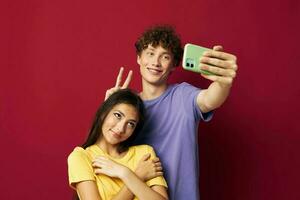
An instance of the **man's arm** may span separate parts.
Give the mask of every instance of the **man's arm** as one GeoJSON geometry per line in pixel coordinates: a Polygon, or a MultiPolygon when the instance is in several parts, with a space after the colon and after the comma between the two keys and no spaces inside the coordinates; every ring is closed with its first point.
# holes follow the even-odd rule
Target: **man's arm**
{"type": "Polygon", "coordinates": [[[216,75],[206,75],[200,74],[205,78],[209,80],[213,81],[207,89],[203,90],[198,94],[197,99],[197,103],[201,111],[205,113],[215,109],[221,106],[227,98],[230,92],[231,87],[233,83],[233,81],[236,76],[236,72],[238,67],[236,61],[237,63],[237,59],[234,55],[221,51],[224,49],[220,46],[215,46],[212,51],[206,52],[200,61],[201,69],[209,71],[216,75]]]}

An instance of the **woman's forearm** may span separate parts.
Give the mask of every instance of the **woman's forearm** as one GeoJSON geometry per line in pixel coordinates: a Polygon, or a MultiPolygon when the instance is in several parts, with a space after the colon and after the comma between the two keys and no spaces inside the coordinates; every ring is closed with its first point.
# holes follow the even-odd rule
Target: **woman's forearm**
{"type": "Polygon", "coordinates": [[[142,181],[140,180],[136,174],[129,169],[120,177],[120,178],[131,192],[140,199],[147,200],[154,200],[152,199],[159,200],[165,200],[168,198],[166,198],[157,192],[153,190],[142,181]]]}
{"type": "Polygon", "coordinates": [[[75,187],[81,200],[101,200],[101,199],[96,183],[93,181],[84,181],[77,183],[75,187]]]}
{"type": "Polygon", "coordinates": [[[112,199],[113,200],[130,200],[134,199],[134,195],[125,184],[120,190],[112,199]]]}
{"type": "MultiPolygon", "coordinates": [[[[124,184],[124,186],[117,194],[114,199],[120,199],[124,200],[124,198],[129,200],[136,196],[140,199],[148,200],[163,200],[167,199],[167,194],[165,188],[162,186],[151,188],[145,184],[142,180],[146,179],[142,175],[141,178],[132,171],[127,167],[112,160],[106,157],[101,156],[101,157],[96,158],[92,165],[95,169],[95,174],[104,174],[108,176],[118,178],[122,180],[124,184]]],[[[155,177],[162,172],[158,172],[151,175],[149,175],[155,177]]]]}
{"type": "MultiPolygon", "coordinates": [[[[114,200],[133,200],[135,196],[129,188],[124,184],[124,185],[117,194],[118,195],[116,195],[111,199],[114,200]]],[[[142,175],[136,171],[134,172],[137,177],[143,182],[145,182],[145,181],[142,175]]]]}

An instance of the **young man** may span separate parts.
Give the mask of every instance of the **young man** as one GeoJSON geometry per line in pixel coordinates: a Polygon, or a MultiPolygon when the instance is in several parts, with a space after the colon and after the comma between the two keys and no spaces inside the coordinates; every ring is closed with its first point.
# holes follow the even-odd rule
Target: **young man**
{"type": "MultiPolygon", "coordinates": [[[[222,46],[214,46],[212,50],[205,53],[203,58],[199,61],[201,65],[201,69],[209,71],[217,75],[200,75],[212,82],[207,89],[200,89],[186,83],[168,85],[167,81],[169,76],[179,64],[182,57],[182,49],[180,40],[173,29],[167,26],[157,26],[145,31],[136,43],[137,61],[140,67],[140,72],[142,79],[142,90],[140,95],[144,102],[147,110],[146,121],[144,128],[137,141],[138,144],[148,144],[154,147],[164,167],[164,175],[168,184],[168,191],[170,199],[175,200],[180,200],[184,199],[195,200],[199,199],[199,186],[198,125],[200,121],[207,121],[211,119],[213,110],[221,106],[229,94],[237,69],[236,57],[231,54],[223,52],[222,46]]],[[[130,71],[122,87],[121,82],[123,71],[121,67],[115,87],[107,91],[106,96],[121,88],[125,88],[129,85],[133,71],[130,71]]]]}

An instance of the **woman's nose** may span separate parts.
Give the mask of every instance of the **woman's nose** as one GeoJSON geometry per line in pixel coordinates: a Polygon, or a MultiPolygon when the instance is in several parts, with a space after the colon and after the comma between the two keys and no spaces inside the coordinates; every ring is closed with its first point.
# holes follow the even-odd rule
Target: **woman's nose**
{"type": "Polygon", "coordinates": [[[125,123],[121,121],[117,123],[116,126],[116,130],[121,133],[124,133],[125,131],[125,123]]]}

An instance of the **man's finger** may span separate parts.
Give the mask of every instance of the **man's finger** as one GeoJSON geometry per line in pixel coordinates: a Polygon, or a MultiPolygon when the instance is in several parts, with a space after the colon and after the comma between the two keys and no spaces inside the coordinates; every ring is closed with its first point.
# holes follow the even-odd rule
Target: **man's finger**
{"type": "Polygon", "coordinates": [[[121,67],[118,75],[117,78],[116,82],[115,87],[120,87],[121,82],[122,80],[122,76],[124,69],[125,68],[121,67]]]}
{"type": "Polygon", "coordinates": [[[133,72],[131,71],[133,70],[130,70],[124,83],[122,87],[122,89],[128,88],[129,85],[131,81],[133,72]]]}
{"type": "Polygon", "coordinates": [[[223,51],[223,47],[221,45],[217,45],[213,47],[213,50],[218,51],[223,51]]]}
{"type": "Polygon", "coordinates": [[[211,50],[209,51],[204,52],[204,54],[203,55],[207,57],[212,57],[220,59],[229,61],[230,59],[232,62],[236,62],[236,56],[235,56],[232,54],[224,52],[217,50],[219,51],[213,50],[213,51],[211,50]]]}

